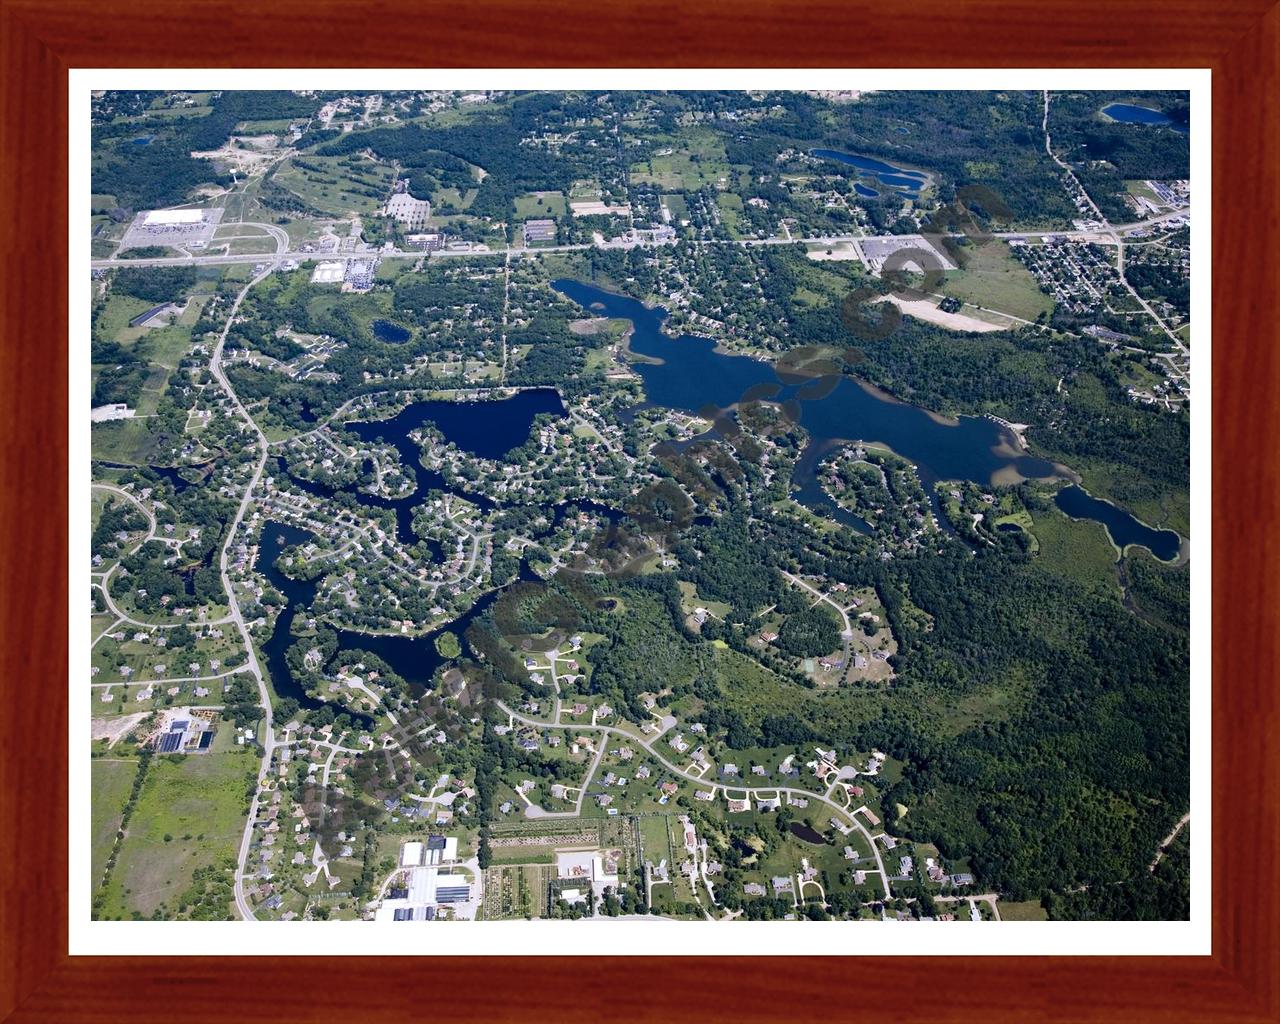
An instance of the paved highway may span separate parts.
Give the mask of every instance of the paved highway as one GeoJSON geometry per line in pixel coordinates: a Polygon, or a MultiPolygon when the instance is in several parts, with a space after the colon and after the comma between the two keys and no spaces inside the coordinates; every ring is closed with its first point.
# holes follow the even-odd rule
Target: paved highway
{"type": "MultiPolygon", "coordinates": [[[[1116,244],[1116,235],[1150,227],[1186,216],[1187,210],[1178,210],[1133,223],[1088,230],[1047,230],[1035,229],[991,233],[996,238],[1021,238],[1036,237],[1093,241],[1103,244],[1116,244]]],[[[163,257],[144,259],[111,258],[90,261],[93,269],[108,269],[126,266],[162,266],[254,264],[272,260],[270,254],[242,254],[163,257]]],[[[867,236],[855,234],[841,235],[728,240],[716,239],[694,241],[698,245],[725,245],[758,246],[804,244],[825,245],[866,241],[886,241],[901,239],[900,235],[867,236]]],[[[277,262],[289,259],[301,261],[347,261],[372,258],[417,260],[428,254],[422,251],[397,251],[386,253],[367,251],[324,253],[288,250],[282,246],[273,259],[277,262]]],[[[440,249],[430,253],[432,259],[475,256],[506,256],[538,253],[583,251],[598,247],[585,243],[530,249],[518,246],[480,251],[440,249]]],[[[278,241],[287,247],[287,235],[277,227],[274,232],[278,241]]],[[[642,243],[642,247],[659,247],[642,243]]],[[[607,245],[599,248],[617,248],[607,245]]],[[[255,225],[266,228],[270,225],[255,225]]]]}

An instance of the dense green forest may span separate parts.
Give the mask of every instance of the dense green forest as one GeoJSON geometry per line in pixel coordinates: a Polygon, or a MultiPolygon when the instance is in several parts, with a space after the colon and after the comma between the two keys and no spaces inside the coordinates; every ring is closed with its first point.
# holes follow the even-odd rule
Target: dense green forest
{"type": "MultiPolygon", "coordinates": [[[[818,573],[853,584],[874,583],[899,642],[894,692],[849,690],[814,698],[785,675],[776,675],[774,708],[738,706],[732,674],[724,676],[720,657],[686,633],[673,576],[659,574],[608,584],[559,575],[548,593],[527,584],[498,627],[512,638],[552,627],[600,631],[607,641],[593,650],[590,689],[640,716],[637,695],[660,684],[707,699],[702,715],[710,733],[737,749],[821,742],[846,752],[878,748],[903,762],[901,777],[882,794],[882,802],[912,808],[901,826],[909,838],[936,843],[945,857],[967,857],[981,881],[1016,899],[1141,876],[1161,837],[1187,802],[1187,640],[1126,610],[1118,599],[1044,565],[1013,540],[977,551],[950,539],[939,556],[884,562],[868,553],[863,541],[838,533],[819,541],[803,526],[770,530],[768,545],[730,515],[685,529],[682,543],[718,566],[697,585],[753,597],[732,613],[719,638],[744,651],[755,601],[771,602],[778,567],[818,573]],[[605,592],[621,599],[627,610],[621,617],[599,609],[597,598],[605,592]],[[968,725],[955,707],[989,708],[968,725]]],[[[528,685],[517,658],[487,657],[488,664],[522,688],[528,685]]],[[[793,615],[805,627],[827,630],[823,644],[836,636],[833,625],[793,615]]],[[[496,636],[482,647],[494,654],[496,636]]]]}

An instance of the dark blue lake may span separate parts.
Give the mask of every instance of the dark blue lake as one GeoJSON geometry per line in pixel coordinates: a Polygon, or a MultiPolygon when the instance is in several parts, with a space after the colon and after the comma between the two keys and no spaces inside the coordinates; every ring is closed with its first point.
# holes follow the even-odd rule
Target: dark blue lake
{"type": "MultiPolygon", "coordinates": [[[[811,151],[811,155],[821,159],[833,160],[856,168],[872,177],[883,186],[899,188],[907,192],[916,192],[927,183],[928,177],[925,173],[901,168],[877,159],[826,149],[816,149],[811,151]]],[[[859,194],[868,197],[868,193],[859,190],[859,194]]],[[[879,194],[872,191],[871,195],[879,194]]]]}
{"type": "Polygon", "coordinates": [[[541,413],[563,418],[565,409],[557,391],[551,387],[517,391],[512,397],[495,401],[458,402],[445,400],[422,401],[411,404],[395,416],[384,420],[348,423],[344,426],[366,441],[382,439],[394,445],[405,455],[408,446],[412,446],[413,456],[404,460],[416,469],[418,464],[417,444],[407,438],[410,433],[430,423],[461,449],[483,458],[498,459],[527,441],[534,418],[541,413]]]}
{"type": "MultiPolygon", "coordinates": [[[[404,498],[388,498],[363,492],[353,485],[336,488],[288,474],[284,459],[277,459],[278,470],[301,489],[325,498],[340,490],[349,493],[366,506],[393,510],[396,517],[396,539],[409,546],[419,541],[411,527],[413,516],[428,490],[451,490],[484,510],[495,505],[485,494],[464,492],[450,487],[442,474],[421,466],[419,444],[409,435],[429,423],[434,424],[446,438],[465,451],[486,458],[500,458],[527,440],[535,417],[540,414],[566,415],[563,405],[555,389],[545,388],[517,392],[513,397],[495,401],[470,402],[428,401],[413,403],[393,417],[383,420],[344,423],[344,427],[369,443],[381,441],[395,448],[401,462],[416,476],[416,488],[404,498]]],[[[433,542],[427,544],[438,555],[433,542]]]]}
{"type": "Polygon", "coordinates": [[[1103,108],[1102,113],[1116,121],[1124,123],[1151,126],[1170,127],[1183,134],[1189,133],[1189,127],[1174,121],[1163,112],[1141,106],[1118,103],[1114,103],[1103,108]]]}
{"type": "Polygon", "coordinates": [[[575,302],[605,316],[629,319],[635,327],[629,345],[633,352],[661,360],[660,364],[638,362],[633,365],[644,381],[646,397],[655,405],[697,413],[709,404],[724,410],[738,403],[751,390],[752,396],[778,402],[799,398],[799,420],[812,438],[801,464],[817,460],[812,457],[831,441],[879,441],[916,464],[927,487],[939,479],[962,479],[989,484],[994,473],[1011,468],[1029,479],[1054,477],[1053,463],[1032,456],[1003,454],[997,450],[1014,444],[1010,431],[986,417],[960,417],[953,424],[941,421],[920,408],[885,397],[850,377],[842,377],[826,397],[804,399],[805,385],[781,384],[770,362],[716,352],[712,340],[688,335],[673,339],[659,330],[667,311],[575,281],[557,280],[552,287],[575,302]]]}
{"type": "Polygon", "coordinates": [[[867,198],[873,198],[880,195],[879,191],[869,187],[859,182],[854,182],[854,188],[857,195],[867,198]]]}
{"type": "Polygon", "coordinates": [[[398,344],[405,342],[411,337],[411,331],[403,326],[384,319],[374,319],[370,325],[372,332],[377,339],[387,343],[398,344]]]}
{"type": "Polygon", "coordinates": [[[141,146],[148,145],[153,140],[154,136],[148,135],[144,136],[136,137],[131,140],[132,144],[141,146]]]}
{"type": "MultiPolygon", "coordinates": [[[[710,406],[723,411],[747,397],[778,402],[796,401],[799,423],[809,432],[810,442],[797,463],[791,483],[794,495],[811,509],[858,530],[866,527],[859,518],[835,505],[817,483],[815,471],[823,456],[841,442],[861,441],[881,443],[915,464],[927,494],[938,480],[968,480],[987,486],[1011,470],[1028,479],[1048,479],[1059,475],[1050,461],[1017,452],[1016,440],[1006,427],[989,418],[966,416],[947,421],[917,407],[892,399],[845,375],[827,395],[805,398],[806,385],[781,383],[770,362],[717,352],[714,341],[686,334],[674,339],[659,329],[668,312],[578,281],[556,280],[551,287],[599,316],[628,319],[633,325],[630,350],[661,362],[637,362],[632,366],[643,379],[646,397],[654,405],[707,415],[710,406]]],[[[1149,530],[1115,505],[1097,501],[1098,508],[1081,508],[1078,517],[1117,522],[1116,543],[1151,544],[1158,557],[1174,557],[1180,542],[1176,533],[1149,530]]],[[[946,522],[933,496],[940,524],[946,522]]]]}
{"type": "MultiPolygon", "coordinates": [[[[285,655],[291,641],[290,631],[296,612],[312,602],[317,586],[317,581],[298,581],[287,577],[276,568],[275,562],[285,548],[310,542],[316,539],[314,534],[305,529],[271,520],[263,525],[255,567],[288,602],[277,618],[272,635],[261,647],[272,688],[278,697],[296,699],[303,710],[317,710],[325,706],[324,702],[308,695],[301,685],[290,673],[285,655]]],[[[353,712],[347,712],[362,728],[372,728],[372,719],[353,712]]]]}
{"type": "Polygon", "coordinates": [[[1126,511],[1111,503],[1094,497],[1078,486],[1072,484],[1055,494],[1055,503],[1060,510],[1074,518],[1101,522],[1106,528],[1113,541],[1122,551],[1130,544],[1146,547],[1158,558],[1169,562],[1176,557],[1181,547],[1181,539],[1175,531],[1158,530],[1146,525],[1126,511]]]}

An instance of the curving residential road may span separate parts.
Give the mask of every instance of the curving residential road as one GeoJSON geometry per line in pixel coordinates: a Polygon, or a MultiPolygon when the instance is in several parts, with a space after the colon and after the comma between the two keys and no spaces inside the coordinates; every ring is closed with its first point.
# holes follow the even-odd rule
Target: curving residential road
{"type": "MultiPolygon", "coordinates": [[[[107,609],[121,621],[108,628],[113,629],[122,622],[151,629],[170,629],[190,623],[159,623],[139,619],[125,613],[115,604],[110,591],[110,580],[119,565],[118,561],[103,573],[93,572],[90,576],[101,576],[101,579],[92,580],[92,585],[101,589],[107,609]]],[[[149,541],[167,539],[156,537],[157,521],[153,513],[133,494],[113,484],[95,482],[90,485],[92,489],[105,490],[130,500],[148,520],[148,532],[127,553],[132,554],[149,541]]],[[[200,621],[199,625],[214,625],[230,621],[230,616],[217,619],[200,621]]]]}
{"type": "MultiPolygon", "coordinates": [[[[866,840],[875,860],[886,899],[891,896],[887,874],[879,851],[871,834],[852,813],[824,795],[813,791],[772,785],[751,785],[744,781],[731,787],[706,782],[689,777],[683,769],[668,760],[661,752],[654,750],[652,745],[664,732],[646,740],[637,737],[632,733],[617,727],[598,725],[572,724],[562,725],[525,716],[514,711],[505,702],[498,700],[497,705],[514,720],[542,729],[572,729],[578,731],[598,731],[606,735],[617,735],[641,746],[655,759],[680,778],[696,785],[709,786],[713,794],[717,788],[793,795],[820,801],[850,821],[866,840]]],[[[582,788],[585,795],[586,785],[585,781],[582,788]]],[[[598,756],[592,770],[599,761],[598,756]]]]}

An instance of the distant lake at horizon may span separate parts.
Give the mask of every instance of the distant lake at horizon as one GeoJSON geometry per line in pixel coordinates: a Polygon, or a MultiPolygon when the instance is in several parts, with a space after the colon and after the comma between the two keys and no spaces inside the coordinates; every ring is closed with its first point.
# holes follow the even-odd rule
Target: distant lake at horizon
{"type": "Polygon", "coordinates": [[[1189,134],[1189,128],[1174,121],[1167,115],[1160,111],[1145,107],[1131,104],[1113,103],[1103,108],[1101,112],[1115,122],[1156,127],[1169,127],[1182,134],[1189,134]]]}

